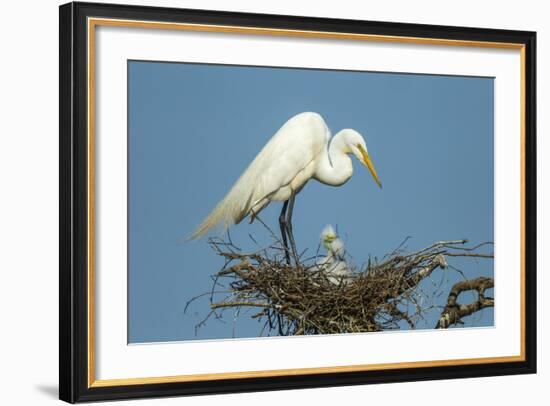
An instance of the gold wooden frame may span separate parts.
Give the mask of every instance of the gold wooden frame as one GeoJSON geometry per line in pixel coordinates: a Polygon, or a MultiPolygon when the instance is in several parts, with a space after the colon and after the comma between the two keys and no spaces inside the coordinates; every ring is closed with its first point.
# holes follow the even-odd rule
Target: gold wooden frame
{"type": "Polygon", "coordinates": [[[525,230],[526,155],[526,48],[524,44],[501,42],[477,41],[347,33],[236,26],[161,22],[100,18],[88,18],[87,30],[88,48],[87,54],[88,90],[88,271],[87,275],[88,297],[88,388],[134,385],[247,378],[287,376],[382,370],[388,370],[400,368],[413,368],[520,362],[526,361],[526,349],[525,250],[526,235],[525,230]],[[95,325],[94,306],[94,268],[94,232],[95,152],[94,148],[95,126],[95,32],[96,26],[108,26],[203,32],[212,32],[293,37],[407,43],[433,45],[507,49],[520,50],[520,77],[521,99],[520,103],[521,171],[521,240],[520,255],[521,259],[520,280],[520,330],[521,347],[519,355],[512,356],[391,363],[273,370],[183,375],[154,377],[95,380],[95,353],[94,330],[95,325]]]}

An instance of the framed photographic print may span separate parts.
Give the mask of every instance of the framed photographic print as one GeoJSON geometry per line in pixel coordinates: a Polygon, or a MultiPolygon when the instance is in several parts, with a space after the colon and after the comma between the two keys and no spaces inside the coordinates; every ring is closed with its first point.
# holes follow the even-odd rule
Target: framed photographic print
{"type": "Polygon", "coordinates": [[[60,8],[60,398],[68,402],[298,388],[528,373],[536,372],[536,310],[535,33],[531,32],[84,3],[68,3],[60,8]]]}

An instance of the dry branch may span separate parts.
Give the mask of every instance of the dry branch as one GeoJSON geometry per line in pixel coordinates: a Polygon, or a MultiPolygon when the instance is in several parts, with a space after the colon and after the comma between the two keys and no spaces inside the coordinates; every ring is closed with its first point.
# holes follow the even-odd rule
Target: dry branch
{"type": "Polygon", "coordinates": [[[455,284],[452,288],[449,294],[446,305],[437,323],[436,328],[447,328],[452,325],[461,323],[462,318],[466,317],[484,308],[490,307],[494,307],[494,299],[484,295],[486,290],[494,287],[494,278],[479,277],[478,278],[462,281],[455,284]],[[471,290],[476,291],[478,296],[475,302],[467,304],[461,304],[457,303],[457,299],[460,293],[471,290]]]}

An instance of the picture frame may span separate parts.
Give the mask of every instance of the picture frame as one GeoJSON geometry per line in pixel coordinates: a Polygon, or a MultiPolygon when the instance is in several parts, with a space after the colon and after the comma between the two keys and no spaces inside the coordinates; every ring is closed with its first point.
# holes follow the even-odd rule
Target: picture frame
{"type": "MultiPolygon", "coordinates": [[[[59,349],[60,355],[59,398],[70,403],[101,400],[242,392],[474,377],[536,373],[536,36],[535,32],[382,22],[255,14],[199,10],[73,2],[60,6],[60,117],[60,190],[59,349]],[[517,200],[519,209],[517,242],[518,265],[505,268],[519,283],[515,291],[519,300],[511,304],[517,309],[519,323],[512,328],[518,349],[517,353],[494,356],[461,357],[450,359],[431,359],[398,362],[346,363],[328,366],[310,366],[224,372],[213,370],[192,374],[184,372],[156,375],[153,368],[143,376],[126,376],[105,379],[97,376],[99,340],[97,334],[98,278],[96,266],[97,228],[96,198],[107,191],[98,191],[94,169],[104,158],[99,153],[98,135],[97,60],[97,49],[96,34],[99,27],[114,27],[122,31],[133,29],[149,32],[192,33],[190,41],[208,35],[283,39],[287,41],[315,41],[320,48],[329,43],[335,47],[347,41],[356,44],[405,44],[434,49],[473,49],[489,58],[499,50],[506,50],[519,59],[517,82],[518,129],[513,131],[519,165],[513,168],[518,179],[517,194],[510,197],[517,200]]],[[[141,45],[148,46],[156,40],[150,38],[141,45]]],[[[226,340],[226,349],[237,345],[226,340]]],[[[495,92],[496,104],[501,102],[499,93],[495,92]]],[[[126,275],[127,269],[120,267],[120,273],[126,275]]],[[[246,60],[253,60],[255,55],[248,54],[246,60]]],[[[125,363],[121,357],[113,362],[125,363]]],[[[118,309],[125,315],[126,309],[118,309]]]]}

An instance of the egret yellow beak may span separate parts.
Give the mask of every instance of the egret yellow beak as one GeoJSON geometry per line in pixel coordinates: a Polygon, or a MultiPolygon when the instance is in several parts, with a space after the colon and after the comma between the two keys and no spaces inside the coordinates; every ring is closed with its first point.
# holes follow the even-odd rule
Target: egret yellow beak
{"type": "Polygon", "coordinates": [[[361,145],[358,145],[358,149],[359,149],[361,153],[363,158],[362,163],[366,166],[367,166],[375,181],[381,189],[382,185],[380,181],[376,171],[368,153],[367,152],[361,145]]]}
{"type": "Polygon", "coordinates": [[[336,241],[336,236],[334,235],[327,235],[324,237],[324,241],[328,243],[333,242],[335,239],[336,241]]]}

